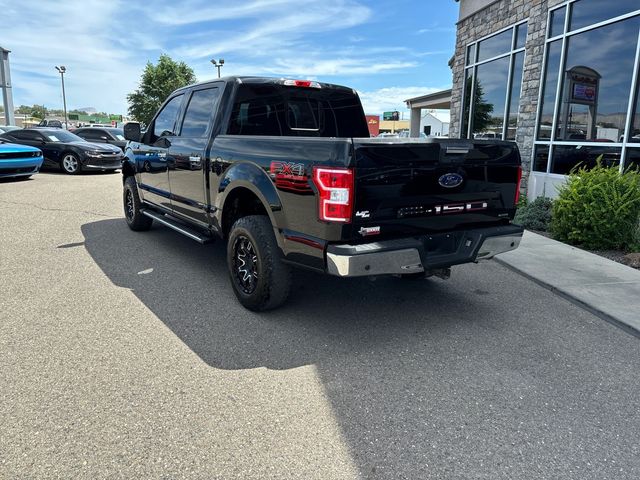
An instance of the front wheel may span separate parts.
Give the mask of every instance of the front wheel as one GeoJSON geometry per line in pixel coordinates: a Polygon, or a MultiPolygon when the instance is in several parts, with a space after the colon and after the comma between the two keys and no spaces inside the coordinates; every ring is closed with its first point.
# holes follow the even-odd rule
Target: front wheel
{"type": "Polygon", "coordinates": [[[236,296],[241,304],[246,308],[253,311],[262,311],[276,308],[285,302],[289,294],[291,279],[290,269],[282,260],[282,255],[276,241],[272,226],[267,216],[245,216],[235,222],[230,232],[227,247],[227,261],[231,282],[236,296]]]}
{"type": "Polygon", "coordinates": [[[61,162],[61,166],[63,171],[68,174],[73,175],[80,173],[81,169],[81,165],[79,160],[76,154],[72,153],[65,153],[63,157],[61,162]]]}
{"type": "Polygon", "coordinates": [[[142,202],[139,197],[136,182],[134,176],[130,176],[125,179],[123,190],[123,201],[125,218],[130,229],[136,231],[144,231],[150,229],[153,221],[153,219],[142,214],[141,209],[142,202]]]}

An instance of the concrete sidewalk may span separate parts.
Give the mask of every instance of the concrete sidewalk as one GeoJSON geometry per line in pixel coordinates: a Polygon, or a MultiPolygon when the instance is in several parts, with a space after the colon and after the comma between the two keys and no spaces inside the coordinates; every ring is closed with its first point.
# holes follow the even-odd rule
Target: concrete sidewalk
{"type": "Polygon", "coordinates": [[[538,283],[583,306],[600,316],[627,329],[631,328],[636,335],[640,334],[640,271],[585,251],[528,231],[526,231],[519,248],[514,251],[499,255],[496,259],[500,262],[530,278],[538,283]]]}

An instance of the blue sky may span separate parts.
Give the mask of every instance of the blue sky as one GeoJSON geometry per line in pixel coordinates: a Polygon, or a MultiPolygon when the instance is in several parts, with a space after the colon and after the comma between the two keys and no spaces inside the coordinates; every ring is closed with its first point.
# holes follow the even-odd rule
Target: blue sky
{"type": "Polygon", "coordinates": [[[136,89],[144,65],[148,60],[155,62],[162,52],[191,65],[200,81],[216,76],[210,58],[225,58],[224,75],[257,75],[314,79],[351,86],[358,89],[368,114],[404,108],[403,99],[451,87],[451,73],[447,63],[453,52],[458,4],[452,0],[380,0],[367,2],[352,0],[297,1],[287,0],[181,0],[124,1],[118,0],[65,0],[61,2],[9,0],[0,0],[3,27],[0,31],[0,45],[10,51],[15,105],[41,103],[51,108],[61,108],[60,80],[54,65],[66,65],[67,108],[93,107],[112,113],[126,113],[126,94],[136,89]]]}

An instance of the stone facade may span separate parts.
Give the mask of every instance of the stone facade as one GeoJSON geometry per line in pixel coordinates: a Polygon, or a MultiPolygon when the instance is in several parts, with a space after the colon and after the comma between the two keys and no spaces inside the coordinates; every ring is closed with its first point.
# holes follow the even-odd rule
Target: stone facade
{"type": "MultiPolygon", "coordinates": [[[[533,146],[539,91],[543,67],[543,59],[548,9],[565,2],[562,0],[499,0],[463,19],[457,24],[457,36],[455,53],[452,65],[453,83],[451,106],[451,115],[450,136],[455,138],[460,137],[460,130],[465,70],[464,65],[466,48],[468,44],[521,21],[528,20],[528,32],[525,47],[525,57],[522,87],[519,107],[516,140],[520,149],[526,177],[529,172],[533,155],[533,146]]],[[[522,186],[528,184],[524,179],[522,186]]]]}

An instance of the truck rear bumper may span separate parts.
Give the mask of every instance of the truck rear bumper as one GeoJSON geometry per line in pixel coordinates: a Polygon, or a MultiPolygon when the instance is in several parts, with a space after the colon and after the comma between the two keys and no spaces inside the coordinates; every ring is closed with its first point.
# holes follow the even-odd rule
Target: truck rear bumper
{"type": "Polygon", "coordinates": [[[496,255],[518,248],[524,228],[516,225],[504,226],[406,238],[356,245],[328,245],[326,256],[327,272],[333,275],[347,277],[394,274],[405,274],[425,272],[432,270],[446,268],[454,265],[490,259],[496,255]]]}

